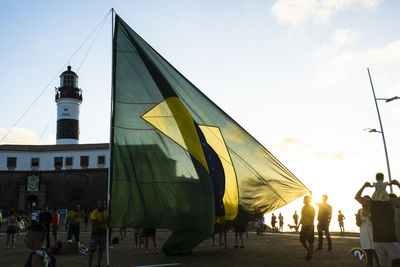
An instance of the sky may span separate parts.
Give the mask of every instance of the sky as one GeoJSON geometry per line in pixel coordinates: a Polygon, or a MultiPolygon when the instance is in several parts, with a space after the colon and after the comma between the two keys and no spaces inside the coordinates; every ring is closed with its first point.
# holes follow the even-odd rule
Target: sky
{"type": "MultiPolygon", "coordinates": [[[[389,98],[400,94],[400,37],[398,33],[400,2],[384,0],[296,0],[246,1],[235,0],[201,1],[166,0],[132,1],[37,1],[4,1],[0,18],[0,88],[1,92],[0,105],[0,143],[29,144],[54,144],[56,131],[56,104],[54,100],[54,88],[59,86],[59,76],[69,63],[79,76],[79,86],[83,92],[83,101],[80,111],[80,143],[92,143],[109,142],[111,59],[111,17],[106,15],[112,7],[140,35],[196,86],[260,142],[311,190],[315,201],[320,201],[322,195],[326,193],[333,208],[332,230],[338,230],[337,217],[338,209],[346,216],[345,225],[346,229],[356,229],[354,215],[360,206],[354,199],[355,194],[365,181],[373,182],[376,172],[383,172],[387,181],[387,169],[381,134],[363,131],[367,128],[380,128],[367,70],[370,69],[377,97],[389,98]]],[[[378,102],[384,129],[393,179],[400,179],[400,124],[400,100],[387,103],[383,101],[378,102]]],[[[286,218],[285,225],[292,222],[293,211],[301,209],[301,199],[279,210],[286,218]]],[[[269,212],[266,217],[268,225],[271,216],[269,212]]],[[[394,192],[400,195],[400,190],[395,187],[394,192]]],[[[373,189],[366,189],[366,193],[371,194],[373,189]]]]}

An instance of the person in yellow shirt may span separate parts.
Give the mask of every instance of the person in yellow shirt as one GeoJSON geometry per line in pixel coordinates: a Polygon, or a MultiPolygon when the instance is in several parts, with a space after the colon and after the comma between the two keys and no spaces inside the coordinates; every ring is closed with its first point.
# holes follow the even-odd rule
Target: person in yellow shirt
{"type": "Polygon", "coordinates": [[[301,219],[299,224],[301,224],[302,225],[300,233],[300,241],[304,248],[306,249],[307,253],[305,260],[308,261],[312,259],[313,250],[314,236],[314,226],[315,210],[310,204],[311,200],[311,196],[305,196],[303,201],[304,205],[301,212],[301,219]]]}
{"type": "Polygon", "coordinates": [[[80,239],[79,240],[80,232],[80,223],[81,219],[83,216],[83,214],[80,209],[80,205],[78,203],[75,208],[72,210],[68,211],[67,216],[66,224],[66,228],[68,231],[67,237],[67,241],[72,240],[72,236],[74,236],[75,240],[78,244],[79,247],[80,239]]]}
{"type": "Polygon", "coordinates": [[[98,201],[98,208],[94,210],[91,214],[90,218],[92,223],[92,231],[90,243],[89,248],[89,267],[92,265],[93,257],[98,248],[97,266],[101,266],[102,256],[106,246],[107,227],[108,221],[106,207],[106,201],[98,201]]]}

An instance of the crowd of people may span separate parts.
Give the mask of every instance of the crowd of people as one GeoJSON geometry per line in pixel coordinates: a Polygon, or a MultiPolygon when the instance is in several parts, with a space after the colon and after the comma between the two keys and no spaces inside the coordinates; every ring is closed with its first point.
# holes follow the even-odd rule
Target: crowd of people
{"type": "MultiPolygon", "coordinates": [[[[360,228],[360,243],[367,256],[369,266],[373,266],[375,260],[379,266],[387,266],[388,261],[392,262],[392,266],[400,266],[400,249],[400,221],[396,222],[395,212],[400,213],[400,198],[393,194],[388,194],[385,189],[388,184],[383,182],[383,174],[379,173],[376,176],[376,183],[366,182],[354,197],[363,207],[356,213],[356,223],[360,228]],[[372,196],[362,195],[363,189],[374,186],[375,190],[372,196]]],[[[12,210],[7,213],[7,248],[14,248],[16,238],[20,239],[20,232],[26,228],[24,242],[26,247],[32,250],[27,260],[26,266],[41,266],[42,262],[47,262],[48,266],[56,266],[56,260],[49,250],[52,242],[54,248],[61,242],[58,237],[61,223],[61,216],[57,209],[53,208],[50,212],[46,205],[39,214],[33,214],[30,218],[24,215],[20,215],[12,210]],[[45,242],[45,247],[41,246],[45,242]]],[[[329,229],[332,217],[332,206],[328,204],[328,196],[323,194],[321,203],[315,203],[318,208],[317,216],[314,208],[311,204],[312,196],[305,196],[303,200],[304,205],[300,215],[295,211],[292,217],[294,225],[288,224],[289,228],[298,232],[300,227],[299,239],[306,252],[306,261],[310,261],[314,253],[323,250],[324,234],[326,239],[328,252],[332,250],[332,241],[329,229]],[[314,224],[315,216],[317,221],[318,245],[314,248],[314,224]]],[[[65,223],[65,229],[67,233],[66,242],[75,243],[79,248],[80,242],[81,223],[83,222],[86,232],[90,220],[91,224],[91,234],[89,248],[89,266],[93,265],[95,253],[97,257],[96,267],[101,264],[107,241],[108,220],[105,201],[99,201],[97,208],[90,213],[81,210],[79,205],[68,211],[65,223]]],[[[262,235],[265,230],[273,232],[283,232],[284,218],[281,212],[277,217],[273,212],[271,218],[271,229],[265,224],[263,215],[248,224],[238,224],[231,229],[235,234],[234,248],[244,248],[244,235],[248,236],[248,229],[254,229],[257,235],[262,235]]],[[[136,248],[140,249],[144,248],[145,252],[149,254],[149,238],[152,241],[155,253],[159,253],[155,228],[134,228],[133,231],[136,248]]],[[[225,226],[217,230],[220,248],[228,248],[227,234],[230,229],[225,226]]],[[[341,233],[345,233],[344,224],[345,217],[339,209],[337,219],[341,233]]],[[[121,241],[126,238],[126,228],[120,228],[121,241]]],[[[400,188],[400,183],[395,180],[390,183],[400,188]]],[[[111,239],[112,229],[110,229],[108,238],[111,246],[111,239]]],[[[213,235],[213,243],[215,246],[215,239],[213,235]]]]}
{"type": "MultiPolygon", "coordinates": [[[[373,266],[374,259],[379,266],[388,266],[387,262],[391,262],[391,266],[400,266],[400,229],[398,229],[399,222],[395,220],[395,211],[400,209],[400,198],[393,194],[388,194],[385,188],[389,183],[383,182],[384,178],[383,173],[377,173],[376,178],[377,182],[372,184],[366,182],[360,190],[356,193],[355,199],[363,206],[356,215],[356,221],[358,226],[360,226],[360,242],[361,248],[365,251],[368,265],[373,266]],[[362,196],[363,190],[368,187],[375,187],[374,193],[371,197],[367,195],[362,196]]],[[[315,210],[311,204],[311,196],[304,196],[304,205],[301,212],[301,218],[300,223],[301,227],[300,236],[300,241],[307,252],[306,257],[306,261],[311,260],[314,252],[314,226],[315,210]]],[[[323,234],[325,233],[328,245],[328,251],[332,251],[332,243],[329,231],[329,226],[332,215],[332,208],[327,202],[328,197],[324,195],[321,203],[317,203],[319,209],[317,218],[318,222],[317,227],[319,243],[315,251],[322,250],[323,240],[323,234]]],[[[338,218],[339,226],[342,234],[344,231],[344,226],[343,221],[346,217],[339,211],[338,218]]],[[[395,180],[390,183],[400,187],[400,183],[395,180]]]]}

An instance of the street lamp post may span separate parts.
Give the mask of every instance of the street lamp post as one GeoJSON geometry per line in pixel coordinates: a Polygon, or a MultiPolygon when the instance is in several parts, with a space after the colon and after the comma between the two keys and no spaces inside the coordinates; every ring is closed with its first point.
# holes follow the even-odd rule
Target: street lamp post
{"type": "MultiPolygon", "coordinates": [[[[373,94],[379,121],[380,125],[380,131],[378,131],[374,129],[370,129],[369,132],[377,132],[381,133],[382,136],[385,153],[387,166],[389,183],[390,181],[391,183],[391,175],[389,161],[387,149],[384,132],[381,119],[379,110],[377,102],[377,100],[384,100],[387,102],[389,102],[400,98],[400,97],[396,96],[391,98],[376,98],[376,97],[372,81],[370,73],[369,68],[367,68],[368,73],[371,86],[373,94]]],[[[393,193],[392,185],[390,185],[390,192],[393,193]]]]}

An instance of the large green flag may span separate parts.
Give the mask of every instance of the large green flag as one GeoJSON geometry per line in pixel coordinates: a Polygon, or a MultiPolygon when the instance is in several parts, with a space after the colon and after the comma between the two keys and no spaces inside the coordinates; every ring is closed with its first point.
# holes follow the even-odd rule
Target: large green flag
{"type": "Polygon", "coordinates": [[[172,229],[174,232],[164,245],[163,251],[167,254],[177,254],[188,253],[206,238],[212,235],[214,223],[231,225],[249,221],[267,212],[278,208],[305,194],[308,190],[299,180],[268,151],[240,126],[209,99],[153,49],[116,14],[113,47],[113,108],[111,154],[111,190],[110,214],[112,227],[152,227],[172,229]]]}

